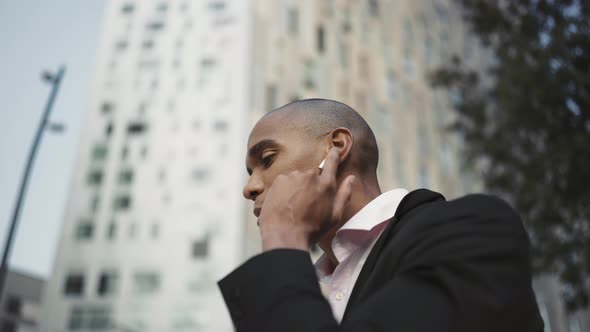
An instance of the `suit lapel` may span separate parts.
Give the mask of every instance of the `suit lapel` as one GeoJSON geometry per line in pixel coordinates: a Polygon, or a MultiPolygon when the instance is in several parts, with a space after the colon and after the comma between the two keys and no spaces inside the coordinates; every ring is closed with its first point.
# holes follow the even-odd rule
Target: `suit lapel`
{"type": "Polygon", "coordinates": [[[354,286],[345,310],[342,321],[346,320],[347,315],[350,311],[358,302],[368,286],[367,282],[375,267],[377,261],[384,247],[394,235],[393,229],[399,229],[402,225],[399,223],[403,223],[407,220],[403,218],[406,214],[417,207],[424,204],[439,200],[445,200],[444,196],[438,193],[425,189],[418,189],[407,194],[400,202],[393,218],[388,221],[388,224],[373,247],[363,266],[354,286]]]}

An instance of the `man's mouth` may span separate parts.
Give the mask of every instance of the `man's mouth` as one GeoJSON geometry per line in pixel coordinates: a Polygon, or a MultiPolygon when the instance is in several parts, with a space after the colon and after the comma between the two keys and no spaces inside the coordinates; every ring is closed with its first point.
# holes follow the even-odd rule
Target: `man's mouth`
{"type": "Polygon", "coordinates": [[[258,218],[260,215],[261,211],[261,207],[255,207],[253,211],[254,215],[258,218]]]}

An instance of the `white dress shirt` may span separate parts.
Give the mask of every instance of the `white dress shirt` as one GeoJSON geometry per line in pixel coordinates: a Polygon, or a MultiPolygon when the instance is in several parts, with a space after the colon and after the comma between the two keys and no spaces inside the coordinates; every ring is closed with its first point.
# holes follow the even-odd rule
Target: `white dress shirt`
{"type": "Polygon", "coordinates": [[[329,268],[330,264],[324,253],[315,264],[316,269],[322,290],[331,305],[333,313],[337,321],[341,322],[352,289],[369,254],[379,236],[387,225],[387,221],[393,217],[401,200],[409,192],[404,189],[394,189],[381,194],[364,207],[339,229],[332,241],[331,246],[338,263],[334,271],[330,275],[329,268]]]}

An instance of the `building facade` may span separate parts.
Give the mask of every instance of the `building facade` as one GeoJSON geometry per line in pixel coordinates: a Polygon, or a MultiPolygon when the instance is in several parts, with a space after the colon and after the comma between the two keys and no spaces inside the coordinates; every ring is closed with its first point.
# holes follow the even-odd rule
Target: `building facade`
{"type": "Polygon", "coordinates": [[[0,299],[0,332],[32,332],[43,331],[38,328],[41,308],[41,298],[45,284],[45,280],[28,274],[16,271],[8,271],[6,277],[2,299],[0,299]]]}

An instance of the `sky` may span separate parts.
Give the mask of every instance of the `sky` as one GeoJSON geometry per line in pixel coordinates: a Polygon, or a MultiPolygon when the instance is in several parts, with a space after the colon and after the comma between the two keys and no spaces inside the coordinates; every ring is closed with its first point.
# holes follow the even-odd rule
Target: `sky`
{"type": "Polygon", "coordinates": [[[56,72],[60,65],[66,65],[66,72],[52,112],[51,121],[65,124],[65,131],[59,134],[47,131],[44,135],[35,160],[11,253],[10,268],[45,278],[50,275],[56,252],[56,246],[72,179],[71,175],[78,153],[81,122],[90,102],[91,83],[95,73],[95,62],[104,4],[102,0],[87,1],[71,0],[20,0],[16,1],[0,0],[0,202],[0,244],[3,251],[27,157],[51,89],[50,85],[39,79],[44,69],[56,72]]]}

